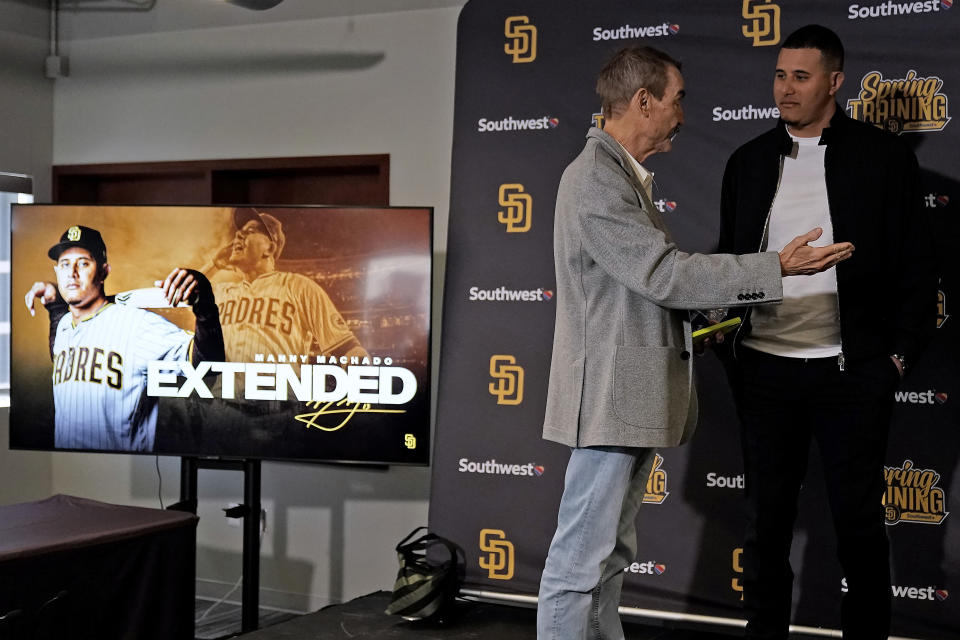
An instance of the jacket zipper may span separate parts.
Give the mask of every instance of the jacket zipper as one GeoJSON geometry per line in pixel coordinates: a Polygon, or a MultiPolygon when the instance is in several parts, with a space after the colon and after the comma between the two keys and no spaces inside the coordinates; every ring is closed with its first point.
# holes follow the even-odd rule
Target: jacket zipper
{"type": "MultiPolygon", "coordinates": [[[[771,200],[766,217],[758,249],[758,253],[762,253],[766,242],[773,205],[778,194],[782,179],[783,168],[785,159],[781,153],[779,161],[778,176],[773,198],[771,200]]],[[[740,331],[747,323],[752,310],[752,306],[748,306],[744,314],[743,322],[738,325],[734,334],[734,338],[732,350],[734,360],[738,359],[736,351],[740,331]]]]}
{"type": "MultiPolygon", "coordinates": [[[[783,168],[785,160],[784,156],[780,154],[777,184],[775,190],[773,199],[771,201],[766,218],[759,247],[757,252],[763,252],[768,233],[773,204],[779,191],[780,186],[782,179],[783,168]]],[[[743,322],[738,326],[734,336],[734,340],[732,350],[734,359],[737,360],[736,346],[738,342],[740,331],[747,322],[751,313],[753,307],[748,307],[745,313],[743,322]]],[[[841,339],[840,351],[837,357],[837,361],[838,367],[841,372],[845,371],[845,355],[843,351],[842,332],[841,339]]],[[[831,225],[835,228],[832,212],[829,203],[829,189],[828,191],[828,213],[831,221],[831,225]]],[[[838,316],[841,316],[840,309],[839,281],[838,281],[837,294],[838,316]]],[[[827,174],[825,165],[825,175],[827,174]]]]}
{"type": "MultiPolygon", "coordinates": [[[[840,351],[837,356],[837,364],[840,372],[845,372],[845,355],[843,349],[842,322],[840,319],[842,317],[840,303],[839,279],[837,276],[837,294],[838,322],[840,322],[841,333],[840,338],[840,351]]],[[[836,237],[833,234],[836,228],[830,204],[830,190],[827,181],[827,157],[829,153],[829,147],[828,145],[824,155],[824,164],[825,186],[827,193],[828,214],[833,228],[832,230],[833,240],[836,241],[836,237]]],[[[839,265],[835,265],[835,269],[839,265]]]]}

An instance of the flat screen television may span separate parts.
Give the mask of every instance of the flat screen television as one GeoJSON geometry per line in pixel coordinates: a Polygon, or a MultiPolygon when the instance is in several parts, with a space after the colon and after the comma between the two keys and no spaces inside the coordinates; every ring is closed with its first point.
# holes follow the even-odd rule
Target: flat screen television
{"type": "Polygon", "coordinates": [[[12,206],[11,404],[10,448],[25,449],[113,452],[227,458],[327,461],[384,464],[428,464],[429,458],[432,208],[153,206],[87,206],[30,204],[12,206]],[[167,298],[160,286],[174,271],[196,283],[185,301],[167,298]]]}

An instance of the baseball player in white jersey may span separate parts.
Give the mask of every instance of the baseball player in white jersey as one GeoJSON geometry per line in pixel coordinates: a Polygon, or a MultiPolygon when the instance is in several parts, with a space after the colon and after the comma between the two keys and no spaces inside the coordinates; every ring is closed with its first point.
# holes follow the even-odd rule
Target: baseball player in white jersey
{"type": "MultiPolygon", "coordinates": [[[[218,252],[211,263],[201,268],[210,278],[219,308],[227,361],[256,363],[258,355],[279,359],[282,355],[297,370],[305,359],[312,364],[316,355],[364,358],[368,355],[346,323],[330,297],[321,286],[307,276],[276,270],[276,262],[284,248],[286,240],[281,223],[276,217],[252,208],[236,208],[233,213],[235,232],[233,241],[218,252]]],[[[242,381],[235,381],[236,399],[220,398],[218,379],[210,387],[214,398],[208,401],[192,396],[187,398],[182,413],[170,418],[189,427],[182,431],[190,441],[166,446],[214,451],[225,449],[269,457],[289,457],[302,455],[304,451],[318,445],[310,437],[312,431],[295,418],[304,410],[302,403],[277,401],[252,401],[244,398],[242,381]]],[[[170,411],[178,411],[178,404],[166,403],[170,411]]]]}
{"type": "Polygon", "coordinates": [[[36,282],[24,298],[31,315],[38,298],[50,313],[52,376],[55,409],[55,448],[130,451],[151,451],[154,447],[158,409],[157,398],[147,396],[147,364],[156,360],[190,361],[195,364],[203,360],[221,361],[224,357],[223,339],[210,283],[199,272],[175,268],[160,285],[166,298],[173,306],[184,300],[191,304],[196,320],[195,334],[184,331],[157,314],[130,306],[114,304],[104,292],[104,282],[110,270],[103,238],[97,230],[82,226],[71,226],[47,253],[55,261],[56,287],[50,282],[36,282]]]}
{"type": "Polygon", "coordinates": [[[242,276],[242,281],[213,284],[215,296],[220,306],[220,321],[223,328],[226,357],[232,361],[254,361],[256,354],[289,355],[324,355],[365,357],[367,353],[350,330],[331,299],[321,286],[306,276],[276,270],[276,262],[285,245],[285,238],[280,221],[275,217],[252,208],[237,208],[234,213],[236,231],[234,241],[219,252],[213,264],[203,269],[209,276],[221,269],[233,269],[242,276]]]}

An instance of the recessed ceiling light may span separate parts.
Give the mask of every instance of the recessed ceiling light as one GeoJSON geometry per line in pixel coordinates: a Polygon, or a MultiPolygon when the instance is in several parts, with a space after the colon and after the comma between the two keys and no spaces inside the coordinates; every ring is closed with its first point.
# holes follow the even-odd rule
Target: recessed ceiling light
{"type": "Polygon", "coordinates": [[[284,0],[226,0],[226,2],[240,6],[252,10],[264,10],[272,8],[279,4],[284,0]]]}

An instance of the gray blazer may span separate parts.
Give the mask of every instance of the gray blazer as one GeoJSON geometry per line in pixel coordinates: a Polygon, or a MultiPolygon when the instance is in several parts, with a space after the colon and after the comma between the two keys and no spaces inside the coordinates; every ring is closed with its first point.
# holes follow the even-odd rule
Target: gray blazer
{"type": "Polygon", "coordinates": [[[690,254],[678,251],[660,213],[648,198],[619,144],[601,129],[590,128],[584,149],[563,173],[556,201],[554,240],[557,295],[556,322],[543,436],[571,447],[599,446],[654,447],[679,445],[691,435],[698,419],[692,375],[692,343],[688,310],[724,307],[781,301],[782,287],[778,254],[773,251],[742,256],[690,254]]]}

